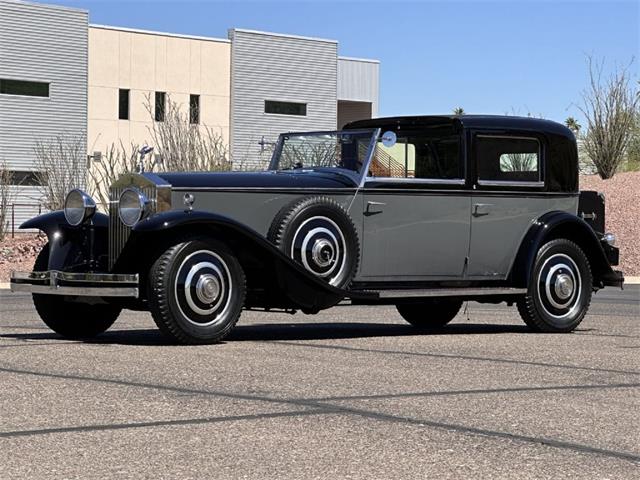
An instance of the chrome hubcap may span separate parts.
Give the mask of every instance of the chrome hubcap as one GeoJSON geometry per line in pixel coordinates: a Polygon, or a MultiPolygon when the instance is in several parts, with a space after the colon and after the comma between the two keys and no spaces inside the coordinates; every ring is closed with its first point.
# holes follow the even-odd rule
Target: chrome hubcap
{"type": "Polygon", "coordinates": [[[332,264],[335,260],[335,252],[334,248],[330,242],[326,239],[317,239],[312,248],[312,256],[313,260],[318,266],[322,267],[326,267],[332,264]]]}
{"type": "Polygon", "coordinates": [[[347,261],[347,251],[345,238],[339,226],[330,218],[323,216],[315,216],[306,220],[298,227],[293,236],[290,253],[291,257],[300,263],[309,271],[319,277],[323,278],[332,285],[338,284],[342,279],[346,271],[347,261]]]}
{"type": "Polygon", "coordinates": [[[568,298],[572,295],[574,288],[574,283],[570,275],[565,274],[561,274],[556,277],[554,288],[556,295],[563,300],[568,298]]]}
{"type": "Polygon", "coordinates": [[[213,303],[218,296],[220,292],[220,283],[217,278],[210,274],[206,274],[200,276],[197,281],[196,286],[196,294],[199,300],[204,303],[209,304],[213,303]]]}
{"type": "Polygon", "coordinates": [[[188,255],[183,261],[177,271],[174,294],[180,311],[188,321],[199,326],[208,326],[223,320],[232,303],[233,285],[229,268],[221,256],[211,250],[199,250],[188,255]]]}
{"type": "Polygon", "coordinates": [[[554,254],[545,260],[539,272],[537,284],[538,284],[538,292],[541,304],[545,311],[550,315],[558,319],[563,319],[572,315],[579,307],[582,287],[579,268],[573,259],[565,254],[554,254]]]}

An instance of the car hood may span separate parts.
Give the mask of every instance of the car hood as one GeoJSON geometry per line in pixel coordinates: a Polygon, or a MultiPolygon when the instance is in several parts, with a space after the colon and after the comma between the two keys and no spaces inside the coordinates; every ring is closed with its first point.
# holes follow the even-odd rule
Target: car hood
{"type": "Polygon", "coordinates": [[[357,186],[356,179],[345,172],[322,172],[307,170],[290,171],[236,172],[218,172],[214,173],[204,172],[174,173],[157,173],[157,175],[166,181],[174,188],[244,188],[353,188],[357,186]]]}

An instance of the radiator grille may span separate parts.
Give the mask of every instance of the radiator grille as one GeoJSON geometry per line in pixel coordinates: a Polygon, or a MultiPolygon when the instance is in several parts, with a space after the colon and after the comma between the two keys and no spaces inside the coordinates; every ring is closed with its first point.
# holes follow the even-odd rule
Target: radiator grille
{"type": "MultiPolygon", "coordinates": [[[[126,188],[131,188],[130,187],[113,187],[110,189],[109,202],[109,240],[108,253],[109,269],[112,269],[115,263],[123,249],[131,233],[131,229],[122,223],[118,215],[119,205],[119,197],[126,188]]],[[[151,213],[154,213],[156,209],[156,186],[145,186],[143,187],[136,187],[151,201],[151,213]]]]}

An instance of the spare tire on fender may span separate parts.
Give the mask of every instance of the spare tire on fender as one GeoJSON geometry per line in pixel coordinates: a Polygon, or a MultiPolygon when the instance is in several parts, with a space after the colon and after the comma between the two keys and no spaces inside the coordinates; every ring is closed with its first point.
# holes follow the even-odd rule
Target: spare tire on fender
{"type": "Polygon", "coordinates": [[[310,272],[338,288],[347,288],[356,274],[359,262],[360,248],[356,229],[349,215],[341,205],[328,197],[307,197],[286,206],[277,214],[272,223],[267,236],[278,248],[310,272]]]}

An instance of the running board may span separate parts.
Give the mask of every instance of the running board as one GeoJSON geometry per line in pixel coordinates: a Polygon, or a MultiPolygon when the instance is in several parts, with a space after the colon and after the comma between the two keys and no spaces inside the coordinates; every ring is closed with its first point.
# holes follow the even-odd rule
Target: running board
{"type": "Polygon", "coordinates": [[[410,298],[433,297],[469,297],[494,295],[498,296],[505,295],[521,295],[527,292],[527,288],[496,287],[483,287],[469,288],[460,287],[456,288],[443,288],[423,289],[381,290],[376,292],[379,299],[398,298],[410,298]]]}

